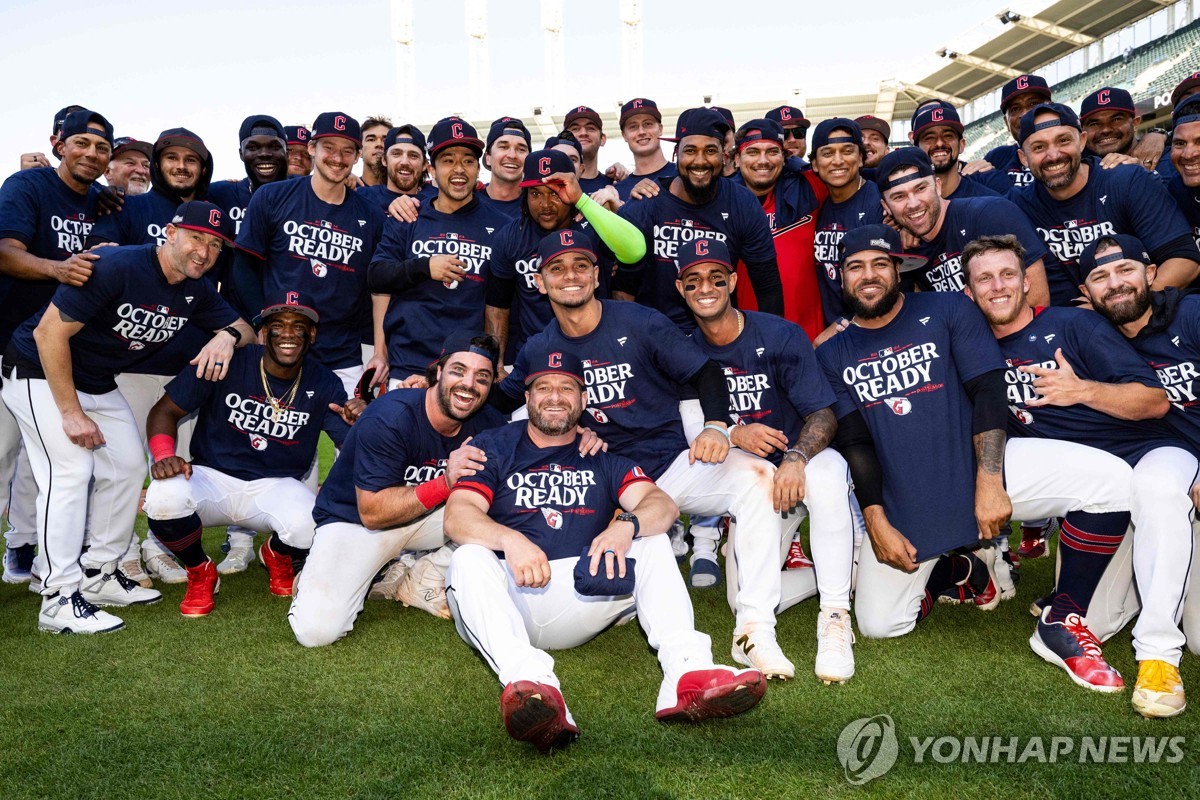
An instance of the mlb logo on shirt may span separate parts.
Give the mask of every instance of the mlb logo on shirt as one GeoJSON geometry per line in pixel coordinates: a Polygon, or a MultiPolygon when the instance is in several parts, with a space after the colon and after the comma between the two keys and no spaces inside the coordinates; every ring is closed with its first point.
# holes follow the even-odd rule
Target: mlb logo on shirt
{"type": "Polygon", "coordinates": [[[548,468],[551,472],[558,473],[562,473],[562,466],[555,463],[551,463],[548,468]]]}
{"type": "Polygon", "coordinates": [[[894,348],[889,347],[889,348],[882,349],[879,353],[879,357],[885,357],[890,356],[894,353],[894,348]]]}
{"type": "Polygon", "coordinates": [[[888,406],[896,415],[901,416],[908,415],[911,411],[911,402],[906,398],[885,398],[884,401],[888,406]]]}
{"type": "Polygon", "coordinates": [[[262,451],[266,449],[268,445],[267,440],[261,436],[254,435],[250,437],[250,443],[253,449],[257,451],[262,451]]]}
{"type": "Polygon", "coordinates": [[[459,237],[456,232],[447,232],[445,236],[449,240],[457,240],[459,237]]]}
{"type": "Polygon", "coordinates": [[[169,313],[169,307],[162,305],[158,305],[157,308],[158,313],[165,314],[169,313]]]}
{"type": "Polygon", "coordinates": [[[563,518],[562,513],[554,509],[540,508],[541,513],[542,513],[547,524],[551,529],[560,530],[563,524],[563,518]]]}
{"type": "Polygon", "coordinates": [[[315,276],[322,278],[327,275],[328,269],[324,263],[316,259],[310,259],[312,270],[315,276]]]}

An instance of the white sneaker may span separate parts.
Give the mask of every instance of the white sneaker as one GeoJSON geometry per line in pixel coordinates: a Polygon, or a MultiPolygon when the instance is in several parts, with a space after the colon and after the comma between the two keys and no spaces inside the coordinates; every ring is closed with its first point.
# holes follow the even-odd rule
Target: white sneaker
{"type": "Polygon", "coordinates": [[[998,538],[993,548],[994,554],[992,566],[993,575],[1002,601],[1010,600],[1016,597],[1016,578],[1010,561],[1004,557],[1009,551],[1009,543],[1007,535],[998,538]]]}
{"type": "Polygon", "coordinates": [[[773,630],[739,634],[735,632],[731,653],[733,660],[740,665],[756,669],[769,679],[780,679],[785,680],[793,678],[795,674],[794,664],[786,657],[778,645],[773,630]]]}
{"type": "Polygon", "coordinates": [[[79,633],[84,634],[105,633],[118,630],[124,627],[124,622],[118,617],[100,609],[84,597],[78,589],[68,595],[60,593],[43,598],[38,617],[38,628],[43,631],[55,633],[79,633]]]}
{"type": "Polygon", "coordinates": [[[395,599],[407,607],[417,607],[437,617],[448,620],[452,618],[446,599],[445,582],[445,567],[434,558],[441,551],[434,551],[417,560],[398,583],[395,592],[395,599]]]}
{"type": "Polygon", "coordinates": [[[144,588],[152,588],[153,584],[151,578],[143,569],[140,556],[140,547],[135,545],[128,550],[119,564],[119,568],[128,578],[144,588]]]}
{"type": "Polygon", "coordinates": [[[384,570],[382,576],[371,585],[368,594],[368,599],[395,600],[397,588],[408,572],[409,566],[404,560],[398,559],[390,563],[384,570]]]}
{"type": "Polygon", "coordinates": [[[815,661],[815,673],[825,684],[842,683],[848,680],[854,675],[855,665],[852,645],[855,640],[852,629],[849,611],[838,609],[829,609],[821,608],[817,623],[817,653],[815,661]]]}
{"type": "Polygon", "coordinates": [[[112,606],[149,605],[162,600],[162,594],[154,589],[143,588],[124,574],[120,569],[116,560],[94,567],[83,565],[85,576],[78,589],[85,600],[92,604],[102,606],[112,606]]]}
{"type": "Polygon", "coordinates": [[[217,567],[218,573],[225,575],[243,572],[256,558],[252,541],[250,545],[231,547],[227,555],[217,567]]]}
{"type": "Polygon", "coordinates": [[[673,553],[677,561],[681,560],[687,555],[689,547],[686,538],[686,532],[682,521],[677,519],[668,532],[673,553]]]}
{"type": "Polygon", "coordinates": [[[187,580],[186,570],[169,554],[161,552],[153,552],[149,554],[143,549],[143,555],[145,559],[145,569],[152,576],[163,583],[172,584],[185,584],[187,580]]]}

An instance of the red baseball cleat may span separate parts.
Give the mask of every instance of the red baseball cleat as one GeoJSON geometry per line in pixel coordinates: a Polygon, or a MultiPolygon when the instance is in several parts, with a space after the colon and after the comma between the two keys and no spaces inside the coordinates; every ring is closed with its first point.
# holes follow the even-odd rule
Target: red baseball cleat
{"type": "Polygon", "coordinates": [[[676,684],[677,702],[675,706],[655,712],[660,722],[700,722],[708,719],[737,716],[756,706],[765,694],[767,682],[763,674],[755,669],[735,670],[731,668],[718,666],[710,669],[690,671],[681,676],[676,684]]]}
{"type": "Polygon", "coordinates": [[[261,562],[268,572],[269,580],[269,588],[272,594],[284,597],[292,597],[295,575],[291,557],[277,553],[270,547],[270,538],[260,547],[259,554],[261,562]]]}
{"type": "Polygon", "coordinates": [[[785,570],[792,570],[813,568],[814,565],[811,559],[805,554],[800,537],[798,535],[793,538],[788,550],[784,565],[785,570]]]}
{"type": "Polygon", "coordinates": [[[1125,684],[1120,674],[1105,661],[1099,641],[1078,614],[1071,613],[1061,622],[1048,622],[1050,608],[1043,611],[1036,628],[1029,641],[1034,652],[1048,662],[1064,669],[1072,680],[1079,685],[1098,692],[1113,693],[1122,691],[1125,684]]]}
{"type": "Polygon", "coordinates": [[[181,615],[188,617],[200,617],[208,615],[213,609],[215,604],[214,596],[219,590],[219,577],[215,563],[211,559],[198,566],[187,568],[187,588],[180,605],[181,615]]]}
{"type": "Polygon", "coordinates": [[[542,753],[564,748],[579,738],[579,728],[567,720],[565,703],[559,690],[547,684],[530,681],[514,681],[504,688],[500,702],[502,718],[507,732],[513,739],[530,742],[542,753]]]}

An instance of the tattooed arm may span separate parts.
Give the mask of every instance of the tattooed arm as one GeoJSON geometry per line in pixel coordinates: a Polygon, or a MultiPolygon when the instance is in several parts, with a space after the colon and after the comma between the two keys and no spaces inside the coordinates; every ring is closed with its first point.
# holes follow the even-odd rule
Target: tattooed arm
{"type": "Polygon", "coordinates": [[[1004,487],[1003,472],[1007,437],[1005,427],[1007,412],[1003,370],[994,370],[965,383],[964,386],[973,404],[973,441],[977,470],[975,496],[975,512],[981,538],[990,539],[1000,534],[1012,515],[1011,502],[1004,487]]]}
{"type": "Polygon", "coordinates": [[[805,480],[805,468],[808,462],[829,445],[837,431],[837,420],[831,408],[824,408],[809,414],[795,444],[788,448],[774,478],[773,504],[776,512],[788,512],[804,501],[806,489],[805,480]]]}

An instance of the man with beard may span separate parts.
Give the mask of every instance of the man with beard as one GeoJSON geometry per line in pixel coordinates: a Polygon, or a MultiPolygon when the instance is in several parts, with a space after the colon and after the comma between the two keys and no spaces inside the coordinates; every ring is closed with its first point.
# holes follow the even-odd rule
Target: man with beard
{"type": "Polygon", "coordinates": [[[890,126],[886,121],[871,115],[858,116],[854,121],[861,129],[865,154],[862,167],[871,169],[876,168],[879,162],[890,150],[890,140],[891,130],[890,126]]]}
{"type": "Polygon", "coordinates": [[[644,180],[656,182],[661,179],[672,178],[677,174],[676,165],[665,158],[660,143],[663,131],[661,114],[655,101],[645,98],[635,98],[622,105],[619,120],[622,137],[628,146],[634,162],[632,172],[616,182],[615,187],[622,202],[628,201],[635,187],[644,180]]]}
{"type": "Polygon", "coordinates": [[[428,161],[426,154],[426,137],[415,125],[406,124],[389,130],[384,141],[385,164],[387,172],[386,184],[361,188],[358,193],[385,211],[399,197],[420,197],[433,194],[432,188],[427,182],[428,161]]]}
{"type": "MultiPolygon", "coordinates": [[[[1168,397],[1153,370],[1097,315],[1077,308],[1032,308],[1027,301],[1020,245],[1011,237],[987,237],[973,243],[966,253],[971,295],[986,316],[1007,363],[1011,434],[1079,443],[1118,456],[1132,467],[1130,498],[1135,533],[1132,539],[1134,573],[1146,609],[1134,630],[1134,646],[1139,662],[1159,661],[1164,668],[1178,665],[1185,637],[1177,630],[1187,570],[1192,555],[1191,502],[1188,492],[1198,464],[1163,418],[1169,411],[1168,397]]],[[[1059,649],[1072,632],[1082,645],[1093,634],[1103,640],[1113,635],[1133,613],[1115,620],[1127,592],[1112,588],[1122,583],[1121,575],[1106,576],[1096,604],[1089,605],[1092,593],[1075,591],[1095,587],[1120,542],[1125,523],[1114,518],[1109,522],[1066,514],[1060,539],[1062,565],[1056,595],[1043,613],[1031,645],[1045,659],[1070,671],[1078,684],[1102,691],[1117,691],[1123,684],[1114,674],[1099,686],[1078,668],[1078,647],[1059,649]],[[1087,630],[1072,630],[1071,614],[1088,618],[1087,630]],[[1051,624],[1056,618],[1066,626],[1056,631],[1051,624]]],[[[1147,258],[1135,239],[1107,240],[1115,249],[1114,258],[1091,269],[1106,246],[1089,247],[1081,257],[1096,302],[1108,302],[1113,309],[1132,293],[1128,284],[1108,280],[1124,269],[1122,251],[1136,245],[1138,258],[1147,258]]],[[[1066,462],[1055,458],[1055,470],[1074,471],[1066,462]]],[[[1118,558],[1114,570],[1118,574],[1126,560],[1118,558]]],[[[1129,573],[1125,566],[1123,584],[1128,589],[1129,573]]],[[[1183,710],[1181,686],[1177,712],[1183,710]]],[[[1139,674],[1162,670],[1143,667],[1139,674]]],[[[1134,705],[1138,707],[1140,692],[1135,690],[1134,705]]]]}
{"type": "Polygon", "coordinates": [[[294,577],[293,562],[301,562],[312,544],[314,491],[301,482],[316,453],[322,429],[340,446],[364,402],[360,399],[345,400],[341,381],[326,368],[305,358],[317,332],[318,314],[291,291],[261,311],[263,345],[253,344],[235,351],[223,380],[200,380],[191,368],[184,369],[167,387],[164,395],[150,411],[147,423],[153,462],[145,506],[150,531],[187,567],[187,590],[179,607],[183,616],[198,617],[211,613],[220,584],[217,567],[201,548],[204,526],[235,525],[271,534],[260,550],[272,594],[290,597],[294,577]],[[191,463],[176,454],[175,439],[180,420],[197,411],[198,421],[191,445],[191,463]]]}
{"type": "Polygon", "coordinates": [[[236,233],[240,233],[246,209],[254,192],[264,184],[287,179],[287,145],[283,126],[274,118],[266,115],[253,115],[244,119],[239,130],[239,155],[243,163],[247,177],[238,181],[225,181],[210,185],[207,199],[224,209],[234,223],[236,233]]]}
{"type": "Polygon", "coordinates": [[[490,171],[491,180],[479,196],[479,201],[515,220],[520,214],[521,204],[520,183],[522,179],[524,161],[531,148],[531,135],[519,118],[505,116],[494,121],[488,133],[483,156],[483,166],[490,171]]]}
{"type": "MultiPolygon", "coordinates": [[[[1081,102],[1079,118],[1087,135],[1086,152],[1101,159],[1113,153],[1128,157],[1128,163],[1139,163],[1132,153],[1137,142],[1137,129],[1141,122],[1141,117],[1136,111],[1132,96],[1127,90],[1111,87],[1103,87],[1088,95],[1081,102]]],[[[1144,167],[1152,171],[1154,161],[1144,167]]]]}
{"type": "Polygon", "coordinates": [[[927,154],[939,179],[939,194],[947,200],[986,196],[994,197],[1005,194],[1011,186],[1008,178],[1001,173],[990,169],[964,175],[965,163],[959,159],[966,143],[962,135],[964,129],[956,109],[949,103],[935,100],[919,106],[914,112],[911,122],[910,141],[927,154]]]}
{"type": "MultiPolygon", "coordinates": [[[[8,177],[0,189],[0,271],[4,301],[0,306],[0,348],[7,349],[13,331],[47,304],[61,284],[82,286],[90,279],[98,253],[85,251],[85,242],[98,217],[97,205],[101,189],[96,182],[108,166],[112,143],[112,127],[102,115],[85,109],[70,114],[56,126],[58,165],[24,169],[8,177]]],[[[0,507],[8,507],[9,529],[5,532],[4,582],[23,583],[30,581],[36,546],[35,502],[37,490],[16,421],[6,408],[0,408],[0,507]]]]}
{"type": "Polygon", "coordinates": [[[1197,276],[1200,254],[1186,222],[1163,186],[1142,168],[1126,164],[1103,170],[1096,158],[1082,153],[1088,139],[1072,109],[1056,103],[1041,103],[1021,117],[1018,135],[1021,162],[1028,166],[1036,181],[1009,195],[1035,227],[1049,249],[1046,268],[1052,303],[1065,306],[1078,299],[1083,278],[1076,261],[1086,245],[1105,235],[1122,234],[1137,236],[1147,247],[1158,267],[1155,288],[1187,286],[1197,276]]]}
{"type": "Polygon", "coordinates": [[[368,117],[362,124],[362,140],[363,150],[362,155],[363,171],[361,182],[364,187],[385,186],[388,181],[388,171],[386,167],[385,156],[386,151],[385,140],[392,125],[387,117],[368,117]]]}
{"type": "Polygon", "coordinates": [[[630,458],[603,452],[587,458],[579,455],[577,426],[588,400],[581,360],[569,351],[526,352],[530,369],[524,381],[529,420],[482,434],[473,441],[486,455],[483,468],[459,481],[447,501],[446,532],[460,545],[451,560],[447,589],[459,634],[487,661],[504,687],[500,702],[504,725],[511,738],[532,743],[542,753],[571,744],[580,734],[560,691],[552,657],[544,650],[577,647],[635,612],[664,671],[654,714],[662,722],[694,722],[744,713],[758,703],[767,688],[762,672],[721,667],[713,663],[710,638],[695,630],[690,601],[674,561],[666,534],[679,509],[630,458]]]}
{"type": "Polygon", "coordinates": [[[760,310],[781,316],[785,309],[777,259],[769,222],[758,199],[746,187],[721,179],[726,123],[717,111],[700,107],[681,113],[676,132],[678,175],[671,180],[667,190],[646,199],[624,205],[619,213],[644,233],[648,251],[637,268],[616,272],[613,289],[663,313],[686,332],[695,326],[689,310],[673,286],[676,272],[674,261],[679,244],[697,238],[714,238],[724,242],[735,260],[743,262],[760,310]]]}
{"type": "MultiPolygon", "coordinates": [[[[474,128],[459,117],[441,119],[431,130],[429,151],[438,194],[431,202],[421,203],[415,223],[389,222],[369,265],[368,288],[385,302],[386,314],[379,343],[384,343],[394,385],[424,375],[429,364],[437,358],[436,344],[453,329],[482,327],[484,318],[485,280],[497,233],[511,220],[493,204],[485,204],[476,189],[483,146],[474,128]]],[[[523,140],[506,133],[502,138],[523,140]]],[[[495,152],[507,152],[503,143],[495,152]]]]}
{"type": "Polygon", "coordinates": [[[589,195],[615,183],[617,174],[624,178],[625,170],[618,164],[611,165],[603,174],[598,167],[598,152],[607,142],[607,138],[603,131],[603,123],[599,114],[593,109],[586,106],[578,106],[566,114],[563,125],[564,129],[572,133],[580,145],[582,167],[580,175],[580,185],[584,193],[589,195]]]}
{"type": "Polygon", "coordinates": [[[120,137],[115,140],[109,165],[105,173],[105,182],[108,186],[116,188],[126,195],[142,195],[150,189],[150,160],[153,155],[153,144],[128,137],[120,137]]]}
{"type": "Polygon", "coordinates": [[[287,144],[288,164],[288,177],[307,177],[312,173],[313,161],[308,149],[308,145],[312,137],[310,130],[305,126],[285,126],[285,136],[287,144]]]}
{"type": "Polygon", "coordinates": [[[1039,237],[1022,213],[1011,202],[996,196],[947,200],[941,188],[942,178],[922,148],[904,147],[889,153],[881,162],[876,172],[876,181],[885,209],[897,225],[920,241],[917,252],[928,259],[927,266],[912,275],[921,291],[961,292],[966,285],[961,253],[969,242],[981,236],[1015,233],[1026,249],[1026,268],[1031,284],[1030,301],[1036,305],[1048,305],[1050,299],[1043,263],[1046,251],[1039,237]]]}
{"type": "Polygon", "coordinates": [[[1182,100],[1173,111],[1171,145],[1168,153],[1174,172],[1167,184],[1167,188],[1190,227],[1194,237],[1200,245],[1200,97],[1187,97],[1182,100]]]}
{"type": "Polygon", "coordinates": [[[458,330],[446,337],[439,357],[427,368],[428,389],[393,389],[372,402],[352,426],[338,458],[319,491],[312,514],[317,528],[304,570],[300,574],[288,619],[298,643],[309,648],[331,644],[351,631],[373,580],[381,569],[405,550],[431,550],[447,543],[443,531],[443,505],[454,484],[483,467],[482,452],[466,443],[484,430],[503,424],[503,416],[485,404],[496,373],[498,352],[495,341],[484,334],[458,330]]]}
{"type": "Polygon", "coordinates": [[[631,224],[597,203],[584,193],[569,159],[560,151],[548,149],[532,152],[525,161],[523,188],[524,205],[520,218],[501,229],[494,242],[494,252],[486,282],[485,330],[500,342],[506,365],[511,363],[528,337],[544,329],[555,318],[550,303],[538,289],[536,278],[540,262],[537,255],[538,245],[545,236],[556,231],[570,229],[587,239],[598,257],[600,266],[598,296],[608,298],[609,278],[617,264],[634,265],[645,255],[645,241],[640,231],[631,224]],[[583,216],[583,220],[575,220],[577,212],[583,216]]]}
{"type": "Polygon", "coordinates": [[[1020,121],[1023,115],[1040,103],[1052,101],[1052,94],[1045,79],[1036,75],[1019,75],[1006,83],[1001,89],[1000,110],[1004,117],[1005,123],[1015,143],[996,146],[985,155],[985,160],[992,164],[995,169],[1008,177],[1016,187],[1033,183],[1034,177],[1019,156],[1019,146],[1015,142],[1018,138],[1020,121]]]}
{"type": "Polygon", "coordinates": [[[801,109],[788,105],[784,105],[772,109],[766,112],[765,118],[780,125],[784,132],[785,150],[789,158],[803,159],[808,149],[806,134],[811,124],[801,109]]]}

